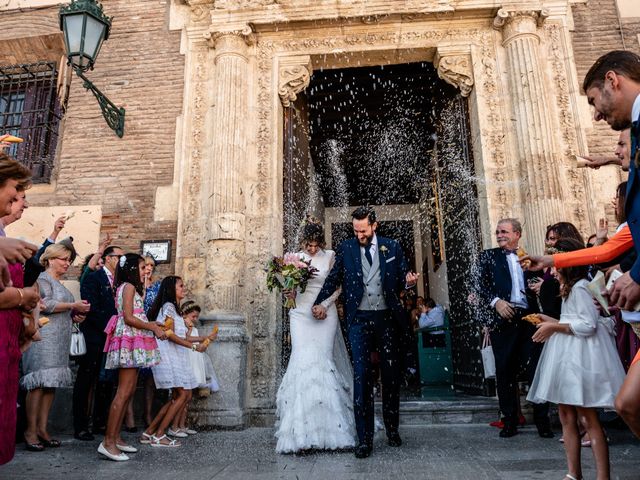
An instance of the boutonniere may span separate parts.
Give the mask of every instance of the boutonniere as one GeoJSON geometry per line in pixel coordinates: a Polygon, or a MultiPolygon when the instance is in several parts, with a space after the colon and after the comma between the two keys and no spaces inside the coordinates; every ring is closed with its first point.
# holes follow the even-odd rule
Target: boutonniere
{"type": "Polygon", "coordinates": [[[386,254],[388,252],[388,248],[384,245],[379,248],[379,249],[382,254],[386,254]]]}

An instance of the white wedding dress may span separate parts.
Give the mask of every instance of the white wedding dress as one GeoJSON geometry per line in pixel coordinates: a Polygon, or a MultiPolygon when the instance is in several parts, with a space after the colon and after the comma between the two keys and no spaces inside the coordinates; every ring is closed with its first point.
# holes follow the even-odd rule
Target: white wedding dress
{"type": "Polygon", "coordinates": [[[277,453],[289,453],[310,449],[333,450],[354,447],[356,435],[353,407],[353,373],[342,335],[334,302],[338,292],[322,303],[327,309],[327,317],[323,320],[315,320],[311,311],[314,302],[333,263],[335,253],[330,250],[321,250],[313,257],[301,252],[305,259],[311,259],[311,265],[320,271],[309,281],[305,292],[296,294],[296,308],[289,311],[292,348],[290,360],[278,391],[276,400],[278,421],[276,427],[277,453]]]}

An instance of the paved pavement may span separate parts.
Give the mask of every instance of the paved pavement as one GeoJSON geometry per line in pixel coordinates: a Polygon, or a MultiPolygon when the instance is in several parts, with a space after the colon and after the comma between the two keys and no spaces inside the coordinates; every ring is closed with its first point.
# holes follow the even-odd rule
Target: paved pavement
{"type": "MultiPolygon", "coordinates": [[[[202,432],[186,440],[184,447],[175,450],[157,449],[145,446],[127,462],[117,463],[102,459],[96,451],[97,442],[81,442],[62,435],[63,444],[61,448],[38,453],[26,452],[20,445],[13,461],[0,468],[0,480],[25,479],[101,480],[256,479],[336,480],[347,479],[448,479],[457,480],[540,479],[561,480],[566,471],[563,447],[556,439],[540,439],[533,427],[525,427],[518,436],[508,439],[498,439],[498,430],[484,425],[430,425],[401,427],[404,444],[400,449],[387,446],[382,431],[377,434],[372,457],[361,460],[355,459],[352,453],[320,453],[303,456],[277,455],[274,451],[273,429],[253,428],[242,431],[222,431],[202,432]]],[[[628,431],[610,429],[611,447],[612,479],[640,480],[640,443],[628,431]]],[[[583,449],[584,479],[595,479],[591,450],[583,449]]],[[[132,434],[126,434],[133,442],[136,437],[132,434]]]]}

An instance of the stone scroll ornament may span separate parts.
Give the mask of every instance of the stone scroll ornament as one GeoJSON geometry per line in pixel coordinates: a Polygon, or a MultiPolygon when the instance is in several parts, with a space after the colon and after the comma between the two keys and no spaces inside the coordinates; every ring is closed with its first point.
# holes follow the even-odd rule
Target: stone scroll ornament
{"type": "Polygon", "coordinates": [[[310,82],[311,72],[308,66],[304,65],[288,65],[280,68],[278,92],[283,106],[288,108],[297,98],[297,94],[307,88],[310,82]]]}
{"type": "Polygon", "coordinates": [[[438,76],[445,81],[459,89],[463,97],[467,97],[471,93],[474,83],[471,61],[469,55],[459,55],[457,56],[443,56],[438,58],[437,65],[438,76]]]}

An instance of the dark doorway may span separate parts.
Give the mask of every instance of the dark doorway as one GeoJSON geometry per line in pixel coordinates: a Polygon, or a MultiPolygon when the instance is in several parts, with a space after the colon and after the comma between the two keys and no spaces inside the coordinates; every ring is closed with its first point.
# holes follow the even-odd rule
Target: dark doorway
{"type": "MultiPolygon", "coordinates": [[[[288,251],[296,249],[298,227],[307,213],[324,219],[325,209],[345,209],[343,221],[334,222],[328,235],[333,246],[353,235],[348,215],[351,207],[364,204],[386,206],[386,219],[380,224],[379,234],[399,240],[412,268],[420,271],[425,282],[446,258],[450,316],[455,387],[470,392],[481,393],[484,388],[479,351],[478,328],[473,311],[466,300],[471,291],[472,267],[480,247],[477,197],[473,161],[470,151],[467,104],[456,89],[442,81],[430,62],[318,71],[313,74],[309,88],[285,114],[284,202],[285,220],[285,245],[288,251]],[[426,234],[420,258],[427,259],[417,266],[414,234],[426,234]],[[393,215],[393,209],[414,211],[413,221],[407,221],[393,215]],[[426,254],[428,246],[432,255],[426,254]]],[[[283,368],[288,362],[288,325],[285,317],[283,324],[283,368]]]]}

